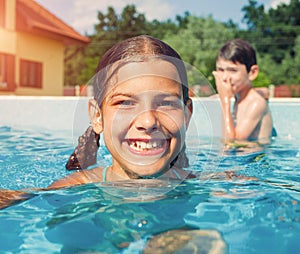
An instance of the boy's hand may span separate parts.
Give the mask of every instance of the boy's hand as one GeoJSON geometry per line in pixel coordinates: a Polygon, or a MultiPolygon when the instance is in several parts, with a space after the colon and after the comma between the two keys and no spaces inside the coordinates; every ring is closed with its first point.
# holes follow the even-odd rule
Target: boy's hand
{"type": "Polygon", "coordinates": [[[234,96],[234,95],[231,84],[226,81],[223,81],[221,76],[220,75],[217,71],[214,71],[212,72],[214,76],[215,77],[217,90],[221,99],[225,99],[225,98],[229,100],[230,98],[234,96]]]}

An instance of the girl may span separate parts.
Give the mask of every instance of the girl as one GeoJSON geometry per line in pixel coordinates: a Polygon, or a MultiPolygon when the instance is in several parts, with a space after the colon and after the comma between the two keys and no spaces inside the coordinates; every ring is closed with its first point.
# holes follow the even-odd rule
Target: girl
{"type": "Polygon", "coordinates": [[[79,139],[79,145],[71,156],[66,168],[73,169],[85,168],[95,161],[100,134],[103,133],[104,142],[112,156],[112,166],[78,171],[51,184],[48,188],[59,188],[74,185],[96,182],[115,181],[146,178],[183,179],[189,176],[189,172],[181,169],[189,165],[185,153],[185,138],[192,112],[192,101],[188,96],[188,84],[185,66],[177,52],[165,43],[150,36],[143,35],[128,39],[117,44],[107,51],[99,63],[96,74],[93,79],[94,91],[94,99],[89,100],[89,114],[91,125],[84,136],[79,139]]]}

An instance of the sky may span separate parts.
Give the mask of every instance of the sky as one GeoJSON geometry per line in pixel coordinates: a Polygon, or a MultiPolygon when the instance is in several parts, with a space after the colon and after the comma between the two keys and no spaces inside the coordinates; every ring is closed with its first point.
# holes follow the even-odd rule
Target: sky
{"type": "MultiPolygon", "coordinates": [[[[192,15],[204,17],[204,18],[210,15],[217,21],[225,22],[231,19],[242,28],[246,25],[242,23],[243,13],[241,10],[243,6],[248,5],[248,0],[35,0],[49,11],[72,27],[78,32],[84,35],[91,35],[94,31],[94,26],[97,22],[97,12],[99,11],[106,15],[108,6],[112,6],[119,15],[125,6],[131,4],[135,5],[138,13],[143,13],[148,21],[155,19],[162,21],[169,19],[173,20],[178,15],[183,16],[187,10],[192,15]]],[[[290,0],[257,0],[258,4],[263,4],[266,10],[271,7],[274,8],[281,3],[289,3],[290,0]]]]}

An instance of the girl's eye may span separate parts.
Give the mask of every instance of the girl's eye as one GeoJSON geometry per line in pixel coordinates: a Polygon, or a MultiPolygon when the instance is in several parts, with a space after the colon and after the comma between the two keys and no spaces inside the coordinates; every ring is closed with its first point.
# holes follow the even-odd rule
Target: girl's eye
{"type": "Polygon", "coordinates": [[[157,104],[161,107],[174,108],[180,108],[182,104],[180,100],[165,100],[160,102],[157,104]]]}
{"type": "Polygon", "coordinates": [[[124,101],[120,101],[119,104],[124,105],[131,105],[132,103],[132,101],[128,100],[122,100],[124,101]]]}
{"type": "Polygon", "coordinates": [[[130,106],[134,105],[134,101],[132,100],[121,100],[116,103],[116,104],[120,106],[130,106]]]}
{"type": "Polygon", "coordinates": [[[170,106],[174,105],[174,102],[168,101],[162,101],[160,104],[160,106],[170,106]]]}

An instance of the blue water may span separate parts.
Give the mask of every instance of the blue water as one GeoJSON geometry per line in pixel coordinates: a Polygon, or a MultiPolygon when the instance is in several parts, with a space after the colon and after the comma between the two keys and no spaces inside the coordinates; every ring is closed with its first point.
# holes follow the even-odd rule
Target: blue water
{"type": "MultiPolygon", "coordinates": [[[[31,191],[32,197],[25,201],[0,210],[0,253],[140,253],[150,236],[172,229],[182,228],[213,229],[219,231],[227,245],[228,253],[300,253],[300,141],[292,138],[284,139],[279,136],[269,147],[260,152],[250,153],[221,153],[219,141],[204,137],[198,138],[198,142],[194,142],[195,137],[190,137],[188,150],[192,169],[198,171],[201,179],[159,184],[155,183],[138,184],[130,182],[124,185],[108,184],[91,184],[51,191],[31,191]],[[241,179],[228,180],[221,177],[212,177],[212,174],[222,175],[226,170],[234,171],[241,179]]],[[[69,173],[65,169],[65,165],[74,145],[61,134],[24,130],[8,127],[0,127],[0,188],[17,190],[47,187],[53,180],[64,176],[69,173]]],[[[98,153],[98,164],[105,165],[110,163],[110,157],[103,146],[98,153]]]]}

